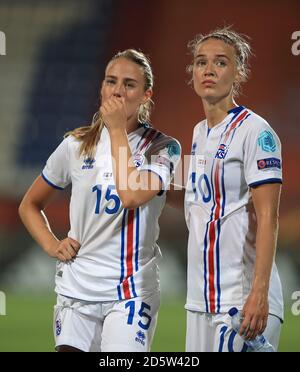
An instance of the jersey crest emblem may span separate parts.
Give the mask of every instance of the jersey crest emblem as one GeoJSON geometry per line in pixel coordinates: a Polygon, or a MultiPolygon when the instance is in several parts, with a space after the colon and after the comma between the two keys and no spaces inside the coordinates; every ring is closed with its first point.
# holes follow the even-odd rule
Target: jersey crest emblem
{"type": "Polygon", "coordinates": [[[222,159],[224,159],[225,158],[228,151],[228,146],[224,144],[220,144],[216,154],[215,158],[222,159]]]}
{"type": "Polygon", "coordinates": [[[136,167],[137,168],[141,167],[144,163],[145,159],[145,156],[144,155],[137,153],[139,154],[134,155],[134,157],[133,161],[136,167]]]}

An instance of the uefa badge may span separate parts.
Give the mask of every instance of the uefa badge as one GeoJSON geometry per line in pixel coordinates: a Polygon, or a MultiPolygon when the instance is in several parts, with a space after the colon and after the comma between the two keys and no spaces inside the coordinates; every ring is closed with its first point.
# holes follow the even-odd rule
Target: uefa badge
{"type": "Polygon", "coordinates": [[[141,154],[136,154],[135,156],[134,154],[134,158],[133,160],[136,167],[137,168],[141,167],[144,163],[145,159],[145,156],[141,154]]]}
{"type": "Polygon", "coordinates": [[[265,169],[266,167],[266,163],[265,159],[260,159],[262,160],[257,161],[257,165],[259,170],[265,169]]]}

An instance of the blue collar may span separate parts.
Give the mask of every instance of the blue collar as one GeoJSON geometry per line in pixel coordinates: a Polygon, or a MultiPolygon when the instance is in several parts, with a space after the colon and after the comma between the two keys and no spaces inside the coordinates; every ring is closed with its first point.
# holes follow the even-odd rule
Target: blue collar
{"type": "Polygon", "coordinates": [[[230,113],[237,114],[239,113],[244,109],[246,108],[243,106],[239,106],[235,107],[227,112],[227,114],[232,114],[230,113]]]}

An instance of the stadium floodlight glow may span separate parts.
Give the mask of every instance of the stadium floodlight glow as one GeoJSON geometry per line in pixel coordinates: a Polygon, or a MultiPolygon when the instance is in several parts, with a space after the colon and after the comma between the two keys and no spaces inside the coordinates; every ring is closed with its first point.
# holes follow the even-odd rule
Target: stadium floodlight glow
{"type": "Polygon", "coordinates": [[[0,291],[0,316],[5,316],[6,314],[6,297],[4,292],[0,291]]]}
{"type": "Polygon", "coordinates": [[[299,56],[300,54],[300,31],[294,31],[291,38],[293,40],[297,40],[292,44],[292,48],[291,50],[293,55],[295,56],[299,56]]]}
{"type": "Polygon", "coordinates": [[[0,31],[0,55],[6,55],[6,36],[4,32],[0,31]]]}

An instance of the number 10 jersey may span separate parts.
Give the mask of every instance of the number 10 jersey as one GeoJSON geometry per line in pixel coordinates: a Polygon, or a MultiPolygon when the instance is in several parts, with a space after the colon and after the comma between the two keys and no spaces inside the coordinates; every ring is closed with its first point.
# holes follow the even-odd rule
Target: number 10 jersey
{"type": "MultiPolygon", "coordinates": [[[[185,209],[186,219],[189,230],[188,255],[188,290],[186,308],[190,310],[213,313],[225,313],[233,306],[242,309],[251,287],[256,254],[255,243],[257,225],[255,212],[251,196],[251,188],[267,183],[282,183],[281,154],[281,146],[277,135],[266,121],[245,107],[241,106],[230,110],[224,120],[210,130],[205,119],[194,128],[191,162],[185,200],[185,209]]],[[[283,319],[283,306],[281,285],[275,263],[272,270],[269,295],[270,312],[283,319]]]]}

